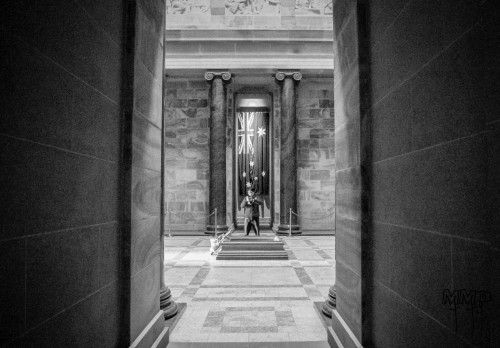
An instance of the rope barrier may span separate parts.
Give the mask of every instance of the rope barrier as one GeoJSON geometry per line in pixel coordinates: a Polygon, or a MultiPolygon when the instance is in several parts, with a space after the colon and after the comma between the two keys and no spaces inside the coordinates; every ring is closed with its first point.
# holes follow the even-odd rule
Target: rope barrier
{"type": "MultiPolygon", "coordinates": [[[[215,214],[215,211],[205,217],[204,217],[200,219],[196,219],[186,218],[177,214],[171,210],[169,210],[169,213],[177,217],[182,220],[184,220],[181,222],[185,223],[189,221],[190,222],[206,222],[207,219],[211,216],[215,214]]],[[[171,221],[168,222],[171,224],[171,221]]]]}
{"type": "MultiPolygon", "coordinates": [[[[187,218],[183,216],[176,214],[172,209],[168,210],[169,217],[168,220],[168,237],[172,237],[171,231],[172,225],[172,215],[173,215],[181,220],[182,221],[175,224],[195,223],[202,223],[208,225],[208,221],[211,216],[217,213],[217,208],[215,208],[213,212],[208,215],[201,218],[187,218]]],[[[217,238],[217,216],[215,216],[215,235],[217,238]]]]}

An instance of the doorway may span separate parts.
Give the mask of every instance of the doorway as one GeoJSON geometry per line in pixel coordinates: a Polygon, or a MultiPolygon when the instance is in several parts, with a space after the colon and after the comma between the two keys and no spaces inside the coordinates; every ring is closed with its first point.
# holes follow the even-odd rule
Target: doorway
{"type": "Polygon", "coordinates": [[[264,202],[261,208],[260,227],[268,230],[272,225],[273,207],[272,207],[274,183],[274,176],[272,150],[273,145],[272,136],[272,93],[236,93],[235,98],[235,103],[233,119],[234,138],[233,147],[233,167],[234,215],[236,219],[235,224],[236,228],[242,228],[244,219],[240,204],[247,192],[251,187],[264,202]]]}

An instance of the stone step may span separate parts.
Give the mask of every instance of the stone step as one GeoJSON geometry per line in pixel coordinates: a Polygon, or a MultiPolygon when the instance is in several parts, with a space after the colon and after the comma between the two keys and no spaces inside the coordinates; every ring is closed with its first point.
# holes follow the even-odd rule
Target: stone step
{"type": "Polygon", "coordinates": [[[224,242],[223,247],[224,245],[224,250],[229,251],[234,251],[257,250],[268,251],[277,250],[283,250],[283,245],[278,243],[261,243],[239,242],[224,242]]]}
{"type": "Polygon", "coordinates": [[[222,249],[217,256],[216,260],[288,260],[288,255],[286,251],[257,251],[253,250],[243,251],[226,251],[225,253],[222,249]]]}
{"type": "Polygon", "coordinates": [[[245,236],[241,237],[233,237],[223,243],[216,259],[220,260],[284,260],[288,259],[288,254],[284,249],[284,243],[281,241],[276,241],[272,238],[266,237],[248,237],[245,236]]]}

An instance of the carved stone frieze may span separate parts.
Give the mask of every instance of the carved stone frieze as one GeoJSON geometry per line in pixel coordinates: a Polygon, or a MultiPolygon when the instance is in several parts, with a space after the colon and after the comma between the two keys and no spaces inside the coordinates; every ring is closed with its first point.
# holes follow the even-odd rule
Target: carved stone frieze
{"type": "Polygon", "coordinates": [[[225,15],[273,15],[280,14],[281,4],[281,0],[226,0],[225,5],[226,10],[225,15]]]}

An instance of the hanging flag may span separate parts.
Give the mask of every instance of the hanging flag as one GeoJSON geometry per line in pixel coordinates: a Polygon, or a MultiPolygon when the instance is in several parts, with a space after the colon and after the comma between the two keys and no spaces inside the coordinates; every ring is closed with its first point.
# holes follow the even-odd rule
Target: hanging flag
{"type": "Polygon", "coordinates": [[[239,195],[246,195],[247,188],[251,187],[256,190],[256,193],[260,195],[269,195],[269,177],[265,174],[269,172],[269,112],[262,110],[255,111],[255,108],[246,108],[241,110],[237,113],[238,121],[238,163],[239,195]]]}

